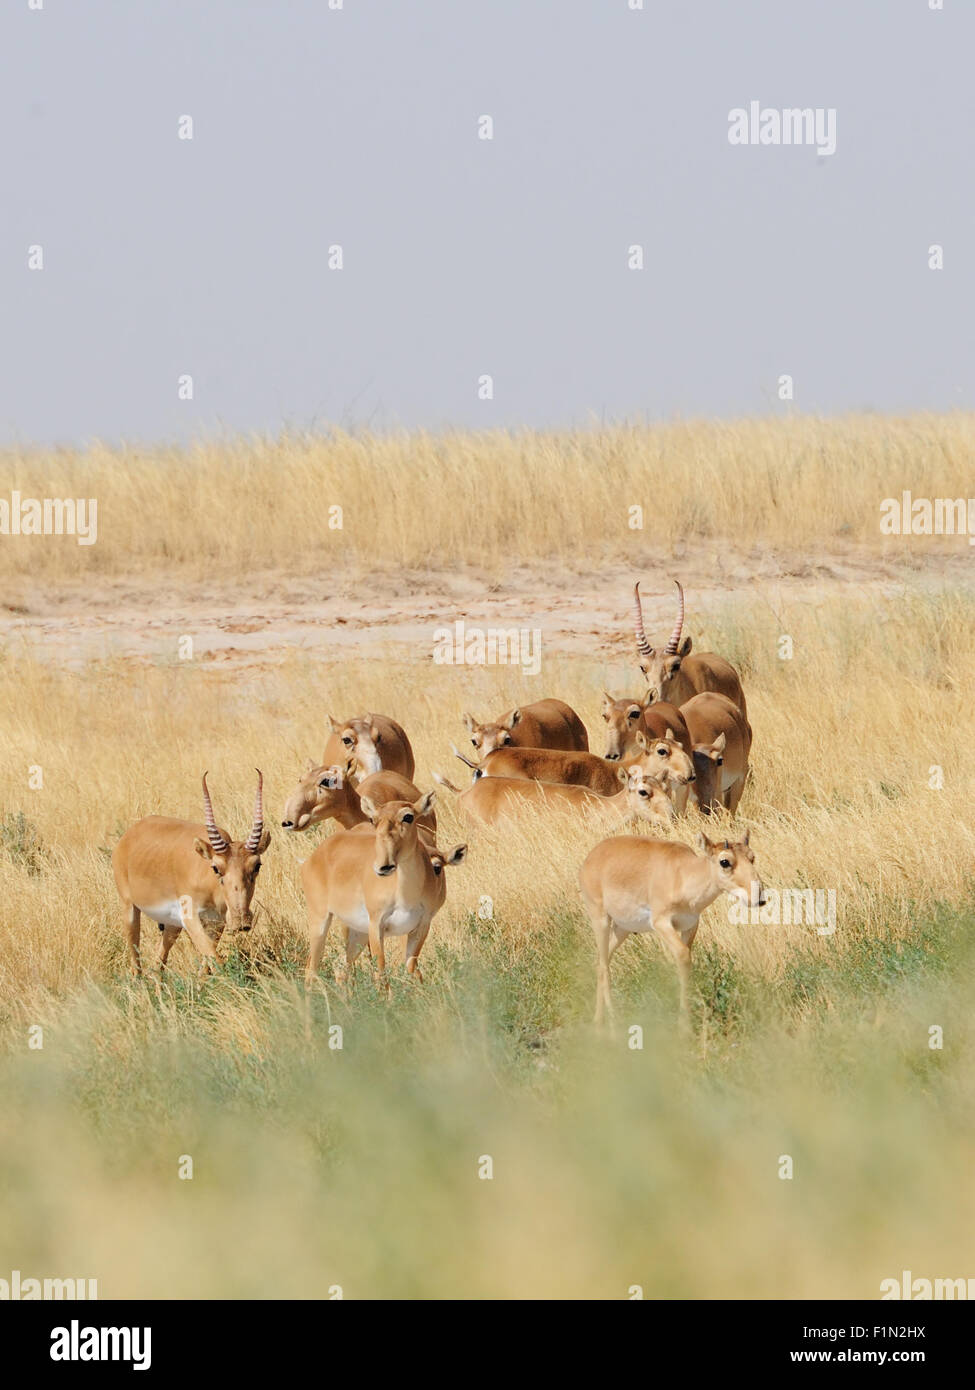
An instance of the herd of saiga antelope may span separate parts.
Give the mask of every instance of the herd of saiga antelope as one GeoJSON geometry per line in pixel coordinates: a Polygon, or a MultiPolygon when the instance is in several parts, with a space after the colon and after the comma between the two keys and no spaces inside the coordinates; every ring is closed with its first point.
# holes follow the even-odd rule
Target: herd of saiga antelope
{"type": "MultiPolygon", "coordinates": [[[[712,652],[691,654],[692,638],[682,638],[685,598],[678,582],[678,616],[666,648],[654,649],[645,636],[638,583],[633,594],[638,658],[648,686],[644,699],[602,699],[609,744],[605,758],[589,753],[587,732],[578,715],[562,701],[544,698],[485,725],[463,716],[481,761],[462,760],[474,769],[474,783],[464,792],[434,773],[476,822],[489,825],[525,806],[590,811],[617,825],[630,818],[665,827],[692,802],[703,814],[722,807],[734,813],[744,788],[752,737],[739,675],[727,661],[712,652]]],[[[285,806],[282,827],[296,833],[334,817],[341,828],[318,846],[300,868],[308,913],[309,944],[306,985],[316,980],[333,916],[347,928],[346,965],[336,976],[343,983],[367,943],[377,982],[386,993],[385,939],[406,935],[405,963],[408,976],[422,981],[417,961],[433,918],[446,900],[445,868],[463,861],[468,846],[438,849],[432,791],[423,795],[413,783],[414,757],[405,730],[386,716],[369,714],[333,725],[320,766],[311,765],[285,806]]],[[[702,911],[724,891],[757,906],[765,900],[746,832],[737,842],[699,837],[699,854],[678,841],[615,835],[598,843],[580,868],[580,887],[595,935],[598,959],[596,1021],[612,1010],[609,977],[610,958],[628,934],[653,930],[671,951],[679,973],[681,1017],[687,1016],[692,947],[702,911]]],[[[221,932],[251,929],[253,893],[270,834],[264,824],[263,779],[259,771],[253,826],[246,840],[233,840],[217,825],[203,774],[204,825],[154,815],[139,821],[121,837],[111,860],[125,912],[131,966],[139,972],[140,913],[158,923],[161,933],[160,967],[184,928],[210,968],[221,932]]]]}

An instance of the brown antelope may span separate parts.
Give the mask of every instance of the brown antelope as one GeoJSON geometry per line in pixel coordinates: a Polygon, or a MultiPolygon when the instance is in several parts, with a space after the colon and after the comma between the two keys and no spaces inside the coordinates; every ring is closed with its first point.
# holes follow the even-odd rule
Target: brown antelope
{"type": "Polygon", "coordinates": [[[535,703],[517,708],[492,723],[480,724],[467,712],[462,717],[471,737],[471,744],[484,755],[497,749],[510,746],[588,751],[589,745],[586,729],[578,715],[565,703],[556,699],[544,699],[535,703]]]}
{"type": "Polygon", "coordinates": [[[745,786],[752,735],[751,727],[739,707],[726,697],[713,692],[705,692],[694,697],[681,708],[694,744],[693,753],[696,776],[691,798],[705,815],[723,807],[734,815],[745,786]]]}
{"type": "Polygon", "coordinates": [[[601,796],[585,787],[503,777],[479,777],[464,791],[438,773],[433,774],[437,782],[457,794],[459,807],[484,825],[493,825],[527,807],[577,815],[588,812],[618,822],[630,817],[650,821],[659,826],[667,827],[674,818],[674,807],[667,779],[648,774],[638,765],[627,768],[621,767],[616,770],[619,788],[614,796],[601,796]]]}
{"type": "Polygon", "coordinates": [[[680,707],[695,695],[709,690],[720,693],[732,700],[747,715],[745,699],[738,674],[724,658],[709,652],[690,655],[693,640],[688,636],[681,642],[684,613],[684,598],[681,583],[675,581],[678,592],[678,615],[667,645],[661,652],[650,645],[645,635],[638,583],[634,587],[634,620],[636,641],[641,668],[646,678],[651,701],[668,701],[680,707]]]}
{"type": "Polygon", "coordinates": [[[604,839],[590,853],[580,869],[579,884],[595,937],[597,953],[596,1023],[602,1022],[605,1011],[613,1012],[610,991],[610,962],[617,948],[631,933],[654,931],[671,952],[678,971],[681,1021],[688,1017],[691,952],[701,913],[723,892],[760,907],[765,901],[747,831],[739,842],[712,842],[702,834],[699,838],[699,855],[683,844],[632,836],[604,839]]]}
{"type": "Polygon", "coordinates": [[[253,921],[251,905],[262,858],[271,838],[263,823],[262,776],[259,770],[253,823],[246,841],[233,841],[216,824],[204,773],[203,794],[205,825],[154,815],[142,819],[124,833],[113,851],[112,866],[118,891],[125,907],[125,925],[132,969],[140,974],[141,913],[157,923],[162,933],[159,967],[164,968],[170,952],[183,927],[204,959],[204,970],[216,956],[216,945],[225,927],[230,932],[250,930],[253,921]],[[215,927],[215,940],[211,940],[205,926],[215,927]]]}
{"type": "Polygon", "coordinates": [[[623,698],[615,699],[604,691],[601,712],[607,727],[607,749],[605,755],[607,760],[613,761],[638,756],[639,737],[641,733],[648,739],[667,736],[668,731],[690,757],[693,746],[691,736],[681,711],[670,702],[654,701],[648,696],[644,701],[623,698]]]}
{"type": "MultiPolygon", "coordinates": [[[[505,747],[489,754],[477,764],[453,748],[455,755],[481,777],[503,777],[585,787],[601,796],[613,796],[619,793],[619,762],[589,753],[542,749],[505,747]]],[[[659,738],[651,739],[641,732],[637,734],[629,763],[685,787],[695,776],[694,763],[668,730],[659,738]]]]}
{"type": "Polygon", "coordinates": [[[348,758],[355,755],[363,776],[384,770],[393,771],[408,779],[412,779],[415,769],[414,755],[407,735],[399,724],[384,715],[367,714],[341,722],[329,716],[332,731],[327,742],[321,761],[324,766],[336,764],[345,766],[348,758]]]}
{"type": "Polygon", "coordinates": [[[388,993],[385,971],[385,938],[404,934],[406,974],[423,982],[417,962],[432,920],[446,899],[444,866],[459,864],[468,852],[464,843],[447,852],[426,848],[418,833],[418,821],[430,812],[436,793],[430,792],[413,803],[395,800],[375,807],[366,796],[361,802],[372,825],[338,833],[322,842],[300,868],[308,911],[309,953],[305,976],[307,985],[315,982],[333,915],[348,928],[345,963],[350,971],[362,949],[368,943],[377,982],[388,993]]]}
{"type": "MultiPolygon", "coordinates": [[[[353,786],[352,775],[357,761],[354,756],[332,766],[316,766],[309,758],[306,772],[299,780],[297,788],[286,802],[283,813],[282,828],[289,832],[304,831],[333,817],[344,830],[370,822],[360,802],[364,795],[377,807],[391,800],[415,802],[421,794],[411,781],[397,773],[388,771],[372,773],[353,786]]],[[[418,823],[436,834],[436,816],[432,811],[418,823]]]]}

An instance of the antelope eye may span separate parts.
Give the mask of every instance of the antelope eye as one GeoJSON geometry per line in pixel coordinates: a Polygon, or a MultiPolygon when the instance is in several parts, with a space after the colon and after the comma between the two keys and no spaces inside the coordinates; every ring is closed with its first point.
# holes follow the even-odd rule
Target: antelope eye
{"type": "Polygon", "coordinates": [[[478,746],[476,741],[472,736],[471,740],[472,746],[476,747],[478,746]]]}
{"type": "Polygon", "coordinates": [[[666,758],[669,753],[669,749],[665,746],[658,746],[657,751],[659,757],[666,758]]]}
{"type": "Polygon", "coordinates": [[[212,869],[215,875],[220,875],[220,870],[218,866],[214,865],[213,864],[212,869]]]}
{"type": "Polygon", "coordinates": [[[414,819],[414,815],[411,813],[405,813],[402,818],[402,822],[405,824],[409,824],[413,823],[414,819]]]}
{"type": "Polygon", "coordinates": [[[645,798],[649,797],[649,791],[645,788],[640,788],[638,792],[638,796],[645,798]]]}
{"type": "Polygon", "coordinates": [[[636,709],[633,709],[628,712],[628,716],[630,720],[635,720],[639,718],[640,711],[636,709]]]}
{"type": "Polygon", "coordinates": [[[732,866],[732,861],[726,857],[722,857],[719,861],[720,866],[725,869],[730,869],[732,866]]]}

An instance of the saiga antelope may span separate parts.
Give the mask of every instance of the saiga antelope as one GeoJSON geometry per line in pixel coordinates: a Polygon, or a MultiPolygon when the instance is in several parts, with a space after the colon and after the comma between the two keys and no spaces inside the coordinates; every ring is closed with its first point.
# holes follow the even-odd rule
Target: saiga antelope
{"type": "MultiPolygon", "coordinates": [[[[471,760],[454,748],[455,755],[479,776],[511,778],[585,787],[601,796],[613,796],[619,793],[619,762],[588,753],[529,748],[502,748],[490,753],[479,764],[471,760]]],[[[673,781],[677,787],[685,787],[695,776],[694,762],[676,740],[672,731],[666,729],[660,737],[650,738],[640,731],[634,740],[630,764],[638,764],[645,772],[673,781]]]]}
{"type": "Polygon", "coordinates": [[[651,647],[645,634],[638,582],[634,589],[634,628],[641,669],[647,681],[649,696],[654,701],[668,701],[680,707],[699,692],[712,691],[725,695],[747,715],[745,699],[738,674],[724,658],[710,652],[691,655],[692,639],[687,637],[681,642],[684,613],[684,598],[681,583],[675,581],[678,592],[678,614],[672,633],[663,651],[651,647]]]}
{"type": "Polygon", "coordinates": [[[516,708],[492,723],[480,724],[467,712],[462,717],[471,737],[471,744],[484,755],[499,748],[511,746],[588,751],[589,745],[586,729],[577,713],[562,701],[555,699],[544,699],[537,702],[516,708]]]}
{"type": "Polygon", "coordinates": [[[262,776],[259,770],[252,827],[246,841],[231,841],[226,832],[217,827],[204,773],[203,790],[205,825],[161,816],[148,816],[125,831],[112,854],[112,865],[116,884],[126,912],[125,926],[132,969],[140,974],[141,913],[157,923],[162,932],[159,962],[162,969],[183,927],[204,959],[204,969],[216,956],[216,945],[223,931],[249,931],[252,925],[251,905],[262,858],[271,838],[263,823],[262,776]],[[215,941],[208,935],[204,924],[216,927],[215,941]]]}
{"type": "Polygon", "coordinates": [[[712,842],[702,834],[698,840],[700,855],[683,844],[630,836],[605,839],[592,850],[579,871],[580,888],[596,940],[597,958],[596,1023],[602,1022],[606,1010],[613,1014],[610,992],[610,962],[619,945],[632,933],[654,931],[671,952],[678,971],[681,1021],[688,1019],[692,947],[701,914],[723,891],[760,907],[765,901],[747,831],[739,842],[712,842]]]}
{"type": "Polygon", "coordinates": [[[460,864],[467,853],[466,843],[445,852],[426,849],[418,834],[418,821],[430,812],[436,793],[430,792],[413,803],[394,801],[377,808],[366,798],[361,802],[374,827],[371,835],[363,828],[338,833],[325,840],[300,867],[308,913],[309,953],[305,977],[309,987],[317,976],[333,915],[347,927],[346,961],[348,971],[368,941],[376,982],[388,994],[385,970],[385,937],[406,935],[405,963],[408,976],[423,980],[417,962],[432,920],[446,899],[444,865],[460,864]]]}
{"type": "Polygon", "coordinates": [[[619,790],[614,796],[601,796],[585,787],[503,777],[479,777],[467,790],[462,790],[438,773],[434,773],[435,780],[456,794],[461,809],[483,824],[492,825],[526,807],[577,815],[584,811],[618,822],[630,817],[649,821],[660,827],[667,827],[674,818],[674,806],[668,783],[664,778],[650,775],[638,766],[617,768],[619,790]]]}
{"type": "MultiPolygon", "coordinates": [[[[357,785],[353,785],[352,774],[357,761],[354,756],[332,766],[317,766],[309,759],[305,773],[299,780],[297,788],[288,799],[283,810],[282,828],[289,832],[304,831],[333,817],[344,830],[369,821],[360,800],[365,795],[376,807],[392,800],[414,802],[421,794],[411,781],[397,773],[384,770],[364,777],[357,785]]],[[[431,811],[419,821],[435,835],[437,826],[435,813],[431,811]]]]}
{"type": "Polygon", "coordinates": [[[638,735],[642,733],[649,739],[670,735],[682,746],[689,757],[692,753],[693,743],[682,713],[675,705],[664,701],[653,701],[648,695],[645,700],[615,699],[604,691],[601,709],[602,718],[607,725],[607,744],[605,758],[612,761],[636,756],[638,735]]]}
{"type": "Polygon", "coordinates": [[[695,784],[691,791],[691,798],[705,815],[722,806],[733,814],[736,810],[745,786],[752,738],[751,727],[739,708],[726,697],[710,691],[694,697],[681,708],[694,744],[695,784]]]}
{"type": "Polygon", "coordinates": [[[348,758],[354,755],[364,775],[386,770],[395,772],[408,779],[412,779],[415,769],[414,755],[407,735],[399,724],[384,715],[368,714],[339,722],[329,715],[331,730],[321,761],[324,766],[336,764],[345,766],[348,758]]]}

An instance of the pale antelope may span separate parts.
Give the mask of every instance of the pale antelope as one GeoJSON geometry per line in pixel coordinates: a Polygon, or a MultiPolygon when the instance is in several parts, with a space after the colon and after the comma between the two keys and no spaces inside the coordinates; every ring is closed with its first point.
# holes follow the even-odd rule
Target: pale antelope
{"type": "Polygon", "coordinates": [[[688,636],[681,642],[684,613],[684,598],[681,583],[675,581],[678,592],[678,615],[669,640],[662,651],[651,646],[645,634],[638,582],[634,589],[634,628],[641,669],[645,676],[651,701],[665,701],[680,706],[697,694],[707,691],[721,693],[733,701],[747,715],[745,699],[738,674],[724,658],[709,652],[691,655],[692,639],[688,636]]]}
{"type": "Polygon", "coordinates": [[[324,766],[338,765],[345,766],[348,759],[354,755],[364,776],[384,770],[393,771],[408,779],[412,779],[415,769],[415,761],[409,739],[401,726],[385,715],[368,714],[343,721],[329,717],[332,731],[327,741],[321,762],[324,766]]]}
{"type": "Polygon", "coordinates": [[[691,791],[691,799],[705,815],[724,806],[733,815],[742,796],[748,772],[752,733],[749,723],[737,705],[725,696],[712,692],[706,692],[694,697],[681,708],[694,744],[693,754],[696,776],[695,784],[691,791]]]}
{"type": "Polygon", "coordinates": [[[698,843],[701,854],[680,843],[630,836],[611,838],[598,843],[583,863],[579,877],[583,900],[593,928],[597,951],[596,1023],[601,1022],[607,1009],[612,1014],[610,990],[610,962],[618,946],[632,933],[654,931],[671,952],[678,971],[682,1022],[688,1015],[692,948],[701,913],[723,892],[760,907],[765,901],[747,831],[739,842],[712,842],[701,834],[698,843]]]}
{"type": "Polygon", "coordinates": [[[132,969],[140,973],[141,913],[157,923],[162,933],[159,966],[165,967],[170,952],[183,927],[204,959],[204,967],[216,957],[216,945],[223,931],[249,931],[253,920],[251,906],[262,858],[271,838],[263,823],[262,776],[259,771],[252,826],[246,841],[234,841],[216,825],[205,774],[203,778],[204,825],[156,815],[142,819],[125,832],[113,851],[112,864],[116,884],[126,912],[125,926],[132,969]],[[215,927],[214,941],[205,927],[215,927]]]}
{"type": "Polygon", "coordinates": [[[667,827],[674,818],[674,807],[668,779],[648,774],[638,765],[616,768],[618,791],[612,796],[602,796],[585,787],[503,777],[479,777],[464,791],[438,773],[433,774],[436,781],[456,794],[459,808],[482,824],[493,825],[508,817],[514,816],[527,807],[576,816],[587,813],[618,823],[630,817],[651,822],[660,827],[667,827]]]}
{"type": "Polygon", "coordinates": [[[446,899],[444,866],[461,863],[468,849],[464,843],[446,852],[426,847],[418,834],[418,821],[430,813],[436,793],[430,792],[413,803],[393,801],[377,807],[366,798],[361,802],[372,825],[339,832],[321,843],[300,868],[308,912],[309,952],[305,978],[309,986],[317,976],[333,915],[347,927],[346,964],[350,971],[363,947],[368,943],[377,982],[387,991],[385,972],[385,938],[405,935],[405,964],[408,975],[422,981],[417,962],[432,920],[446,899]]]}
{"type": "MultiPolygon", "coordinates": [[[[344,830],[369,821],[360,801],[365,795],[376,807],[393,800],[413,802],[422,794],[409,779],[395,772],[385,771],[369,774],[355,786],[351,778],[357,761],[354,756],[332,766],[316,766],[309,758],[305,774],[299,780],[297,788],[288,799],[283,810],[282,828],[290,832],[307,830],[333,817],[344,830]]],[[[432,811],[419,822],[436,835],[436,815],[432,811]]]]}
{"type": "MultiPolygon", "coordinates": [[[[528,748],[506,748],[491,752],[478,764],[454,749],[454,753],[479,776],[511,778],[585,787],[601,796],[614,796],[619,792],[619,762],[588,753],[528,748]]],[[[669,730],[657,738],[649,738],[640,731],[633,742],[630,763],[638,765],[646,772],[670,779],[678,786],[685,787],[695,776],[693,762],[669,730]]]]}
{"type": "Polygon", "coordinates": [[[470,735],[473,746],[484,755],[503,747],[525,747],[588,751],[589,746],[587,730],[579,717],[566,703],[556,699],[544,699],[537,702],[516,708],[492,723],[480,724],[467,712],[462,717],[470,735]]]}

